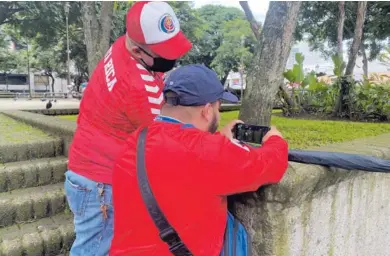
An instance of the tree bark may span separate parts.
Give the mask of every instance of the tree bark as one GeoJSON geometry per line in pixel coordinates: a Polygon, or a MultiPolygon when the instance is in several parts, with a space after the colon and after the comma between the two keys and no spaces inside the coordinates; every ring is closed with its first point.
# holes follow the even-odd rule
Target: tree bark
{"type": "Polygon", "coordinates": [[[247,80],[246,91],[240,113],[240,119],[248,123],[262,125],[269,125],[270,123],[274,100],[278,89],[283,80],[283,73],[291,48],[299,10],[302,2],[271,2],[267,13],[266,18],[260,37],[259,48],[256,53],[254,64],[248,75],[247,80]]]}
{"type": "Polygon", "coordinates": [[[101,2],[101,8],[100,12],[99,21],[96,12],[96,3],[92,1],[81,1],[82,11],[82,18],[84,30],[85,38],[85,42],[87,50],[88,66],[88,73],[91,75],[93,71],[97,64],[104,55],[107,50],[109,46],[111,29],[112,25],[113,8],[114,2],[110,1],[109,3],[105,1],[101,2]]]}
{"type": "Polygon", "coordinates": [[[339,17],[337,34],[338,48],[338,53],[339,57],[343,58],[343,33],[345,17],[345,12],[344,8],[345,4],[344,1],[340,1],[339,4],[339,17]]]}
{"type": "Polygon", "coordinates": [[[350,49],[349,58],[345,73],[346,76],[351,76],[353,73],[354,68],[356,61],[358,51],[359,51],[362,39],[363,31],[363,26],[364,24],[367,5],[367,1],[361,1],[359,2],[358,3],[357,12],[357,16],[355,26],[354,36],[352,44],[350,49]]]}
{"type": "Polygon", "coordinates": [[[362,41],[361,46],[361,53],[363,58],[362,62],[363,64],[363,68],[364,76],[368,78],[368,61],[365,48],[364,43],[364,41],[362,41]]]}

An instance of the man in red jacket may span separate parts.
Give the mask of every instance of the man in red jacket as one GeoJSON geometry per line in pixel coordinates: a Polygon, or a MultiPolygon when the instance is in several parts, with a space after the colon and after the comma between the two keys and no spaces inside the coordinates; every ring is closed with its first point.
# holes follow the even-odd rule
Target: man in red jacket
{"type": "MultiPolygon", "coordinates": [[[[227,218],[227,195],[257,190],[262,185],[280,182],[288,166],[288,145],[276,128],[272,128],[265,136],[261,147],[255,148],[240,143],[232,138],[232,128],[238,121],[233,121],[216,134],[220,116],[219,109],[222,99],[233,102],[237,101],[237,97],[225,92],[222,85],[214,72],[201,65],[187,65],[179,68],[171,72],[165,83],[164,92],[165,102],[162,108],[162,112],[148,128],[145,145],[145,167],[151,190],[161,210],[170,224],[178,233],[184,243],[195,256],[215,256],[220,255],[227,218]]],[[[113,256],[121,255],[166,256],[171,255],[167,245],[160,239],[158,230],[148,212],[140,193],[136,167],[137,141],[141,127],[127,139],[123,153],[115,165],[113,177],[113,197],[115,209],[114,236],[110,252],[113,256]]]]}
{"type": "Polygon", "coordinates": [[[172,8],[166,2],[136,2],[128,12],[126,20],[127,33],[118,39],[110,48],[94,70],[83,96],[81,103],[77,129],[69,153],[69,170],[66,174],[65,189],[70,208],[74,215],[76,238],[71,249],[71,255],[107,255],[113,235],[113,220],[112,193],[111,189],[114,161],[123,148],[125,138],[138,127],[150,123],[155,116],[159,114],[163,98],[162,89],[163,85],[162,78],[163,73],[172,69],[175,64],[175,60],[186,54],[191,48],[191,44],[181,31],[179,22],[172,8]]]}

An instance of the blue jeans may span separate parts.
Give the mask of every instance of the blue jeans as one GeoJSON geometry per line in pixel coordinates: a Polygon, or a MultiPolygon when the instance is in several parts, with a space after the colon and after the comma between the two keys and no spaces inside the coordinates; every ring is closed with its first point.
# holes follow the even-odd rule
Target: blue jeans
{"type": "Polygon", "coordinates": [[[65,174],[66,178],[65,183],[65,192],[69,206],[74,215],[74,219],[76,238],[72,246],[70,253],[71,256],[104,256],[108,255],[113,235],[113,230],[114,212],[112,204],[112,189],[111,185],[95,182],[68,170],[65,174]]]}

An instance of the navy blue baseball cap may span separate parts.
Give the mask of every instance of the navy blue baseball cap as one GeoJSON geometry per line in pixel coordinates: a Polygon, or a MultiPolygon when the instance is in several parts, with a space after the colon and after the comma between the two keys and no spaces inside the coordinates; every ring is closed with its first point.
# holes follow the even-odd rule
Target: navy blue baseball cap
{"type": "Polygon", "coordinates": [[[224,90],[223,86],[218,78],[216,73],[204,65],[198,64],[192,64],[183,66],[176,69],[169,74],[165,81],[164,92],[166,102],[171,105],[194,106],[201,106],[221,100],[227,101],[231,103],[238,103],[238,98],[233,94],[224,90]],[[176,93],[177,97],[166,97],[166,93],[170,91],[176,93]]]}

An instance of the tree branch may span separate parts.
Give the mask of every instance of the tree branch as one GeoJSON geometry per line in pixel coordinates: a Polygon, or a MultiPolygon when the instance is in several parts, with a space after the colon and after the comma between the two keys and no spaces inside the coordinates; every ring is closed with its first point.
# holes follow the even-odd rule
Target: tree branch
{"type": "Polygon", "coordinates": [[[259,30],[260,30],[259,26],[255,18],[254,17],[252,12],[249,6],[247,1],[239,1],[239,2],[241,6],[244,11],[248,21],[255,36],[258,41],[260,40],[260,34],[259,30]]]}

